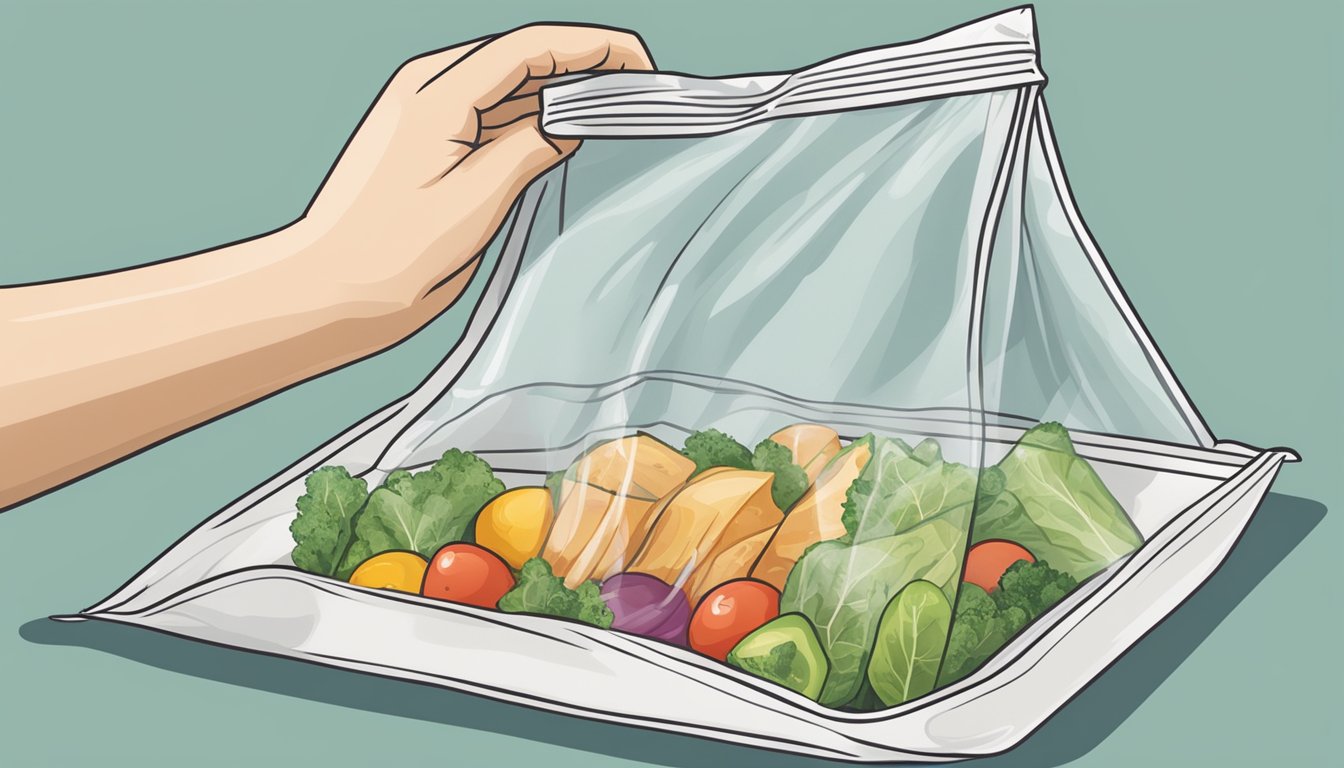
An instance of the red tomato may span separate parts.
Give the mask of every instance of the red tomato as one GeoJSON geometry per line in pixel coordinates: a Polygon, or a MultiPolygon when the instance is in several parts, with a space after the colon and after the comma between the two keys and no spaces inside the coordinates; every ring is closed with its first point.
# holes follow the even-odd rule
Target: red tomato
{"type": "Polygon", "coordinates": [[[421,590],[423,596],[487,608],[496,608],[500,598],[514,586],[515,581],[507,564],[491,551],[473,544],[460,542],[446,545],[439,550],[430,561],[421,590]]]}
{"type": "Polygon", "coordinates": [[[728,653],[748,634],[779,615],[780,593],[771,585],[755,579],[743,578],[724,583],[705,595],[694,613],[689,626],[689,643],[694,650],[721,661],[725,660],[728,653]]]}
{"type": "Polygon", "coordinates": [[[986,540],[972,547],[967,556],[964,581],[978,585],[987,592],[992,592],[997,589],[1002,576],[1009,566],[1021,559],[1033,564],[1036,560],[1028,550],[1014,542],[1003,540],[986,540]]]}

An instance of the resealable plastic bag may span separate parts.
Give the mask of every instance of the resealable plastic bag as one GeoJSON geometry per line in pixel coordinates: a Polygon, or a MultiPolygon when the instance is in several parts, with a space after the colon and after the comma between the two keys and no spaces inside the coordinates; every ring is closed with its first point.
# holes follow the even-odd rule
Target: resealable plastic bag
{"type": "MultiPolygon", "coordinates": [[[[487,282],[461,341],[422,385],[207,520],[110,597],[78,616],[142,625],[192,638],[453,688],[580,716],[809,754],[864,760],[943,760],[1002,751],[1021,741],[1210,576],[1244,528],[1288,451],[1261,451],[1215,439],[1174,377],[1084,226],[1067,185],[1049,120],[1031,10],[1018,8],[920,41],[848,54],[793,72],[710,80],[663,73],[623,73],[576,80],[542,90],[543,128],[554,136],[586,140],[578,153],[532,185],[516,205],[500,247],[477,278],[487,282]],[[662,450],[623,440],[637,434],[674,449],[695,431],[713,427],[752,444],[793,423],[825,424],[846,445],[873,433],[915,444],[933,439],[946,462],[975,469],[999,463],[1023,433],[1040,422],[1060,422],[1131,520],[1140,545],[1088,580],[968,677],[906,704],[863,713],[827,707],[680,648],[629,634],[358,588],[292,568],[290,526],[309,471],[339,464],[374,488],[394,471],[428,468],[448,449],[469,450],[489,463],[506,486],[539,485],[605,444],[628,452],[662,450]]],[[[590,530],[566,555],[597,580],[632,566],[654,530],[644,525],[637,536],[590,530]]],[[[971,527],[969,507],[943,520],[957,557],[944,565],[952,601],[971,527]]],[[[641,496],[623,488],[646,515],[685,477],[641,496]]],[[[689,565],[667,577],[682,587],[696,576],[689,565]]]]}

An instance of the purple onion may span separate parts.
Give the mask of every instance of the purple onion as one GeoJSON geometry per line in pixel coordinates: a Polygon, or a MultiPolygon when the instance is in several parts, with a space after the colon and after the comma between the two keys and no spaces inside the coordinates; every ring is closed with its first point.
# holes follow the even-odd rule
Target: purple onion
{"type": "Polygon", "coordinates": [[[688,646],[687,634],[691,613],[689,602],[683,591],[647,574],[626,572],[605,579],[601,587],[601,597],[612,611],[614,618],[611,628],[683,646],[688,646]]]}

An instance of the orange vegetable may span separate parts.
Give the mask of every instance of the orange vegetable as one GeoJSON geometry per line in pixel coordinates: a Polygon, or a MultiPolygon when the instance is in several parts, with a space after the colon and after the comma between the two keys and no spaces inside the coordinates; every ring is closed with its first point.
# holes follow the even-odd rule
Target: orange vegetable
{"type": "Polygon", "coordinates": [[[1012,564],[1022,559],[1033,564],[1036,558],[1026,549],[1012,541],[991,539],[979,543],[972,547],[967,555],[964,581],[978,585],[987,592],[992,592],[997,589],[1002,575],[1012,564]]]}
{"type": "Polygon", "coordinates": [[[706,594],[694,612],[689,627],[689,643],[694,650],[721,661],[725,660],[729,652],[746,636],[779,615],[780,594],[773,586],[757,580],[743,578],[722,584],[706,594]]]}
{"type": "Polygon", "coordinates": [[[654,510],[658,501],[686,481],[695,467],[694,462],[645,432],[597,444],[577,460],[561,482],[558,510],[541,554],[570,588],[576,588],[586,580],[605,578],[620,570],[644,540],[656,517],[654,510]]]}
{"type": "Polygon", "coordinates": [[[496,608],[499,599],[514,586],[515,581],[507,564],[497,555],[482,547],[472,544],[459,542],[445,545],[434,555],[427,570],[421,592],[426,597],[473,605],[486,608],[496,608]]]}
{"type": "Polygon", "coordinates": [[[420,590],[427,567],[426,561],[418,553],[402,551],[389,551],[372,556],[357,567],[349,579],[350,584],[377,589],[390,589],[416,594],[420,590]]]}
{"type": "Polygon", "coordinates": [[[552,525],[554,505],[548,489],[543,487],[519,487],[507,491],[488,502],[478,515],[475,525],[475,542],[502,557],[513,569],[520,569],[526,561],[538,555],[552,525]]]}
{"type": "Polygon", "coordinates": [[[772,473],[721,467],[715,467],[701,473],[658,504],[661,509],[644,544],[626,570],[652,575],[665,583],[682,586],[692,604],[698,601],[704,592],[728,578],[746,576],[783,516],[771,497],[772,473]]]}
{"type": "Polygon", "coordinates": [[[842,450],[838,435],[835,430],[821,425],[801,423],[788,426],[772,434],[769,439],[790,449],[793,455],[793,461],[805,471],[809,483],[814,483],[825,465],[842,450]]]}

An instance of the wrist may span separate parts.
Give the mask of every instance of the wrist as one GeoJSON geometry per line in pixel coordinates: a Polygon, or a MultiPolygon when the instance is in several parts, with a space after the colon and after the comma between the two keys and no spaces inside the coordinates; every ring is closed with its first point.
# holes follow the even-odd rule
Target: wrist
{"type": "Polygon", "coordinates": [[[410,285],[399,263],[393,243],[370,243],[339,228],[325,227],[301,219],[275,234],[284,238],[282,247],[287,254],[284,267],[289,274],[287,279],[311,294],[318,305],[330,307],[349,320],[381,321],[406,316],[413,308],[419,293],[418,286],[410,285]]]}
{"type": "Polygon", "coordinates": [[[264,237],[264,250],[275,255],[262,270],[260,285],[278,289],[279,312],[307,317],[314,327],[341,328],[341,337],[348,340],[352,355],[361,356],[393,344],[415,330],[412,317],[414,306],[412,298],[393,280],[379,278],[375,270],[358,269],[360,263],[373,263],[378,257],[357,243],[309,224],[301,220],[264,237]]]}

